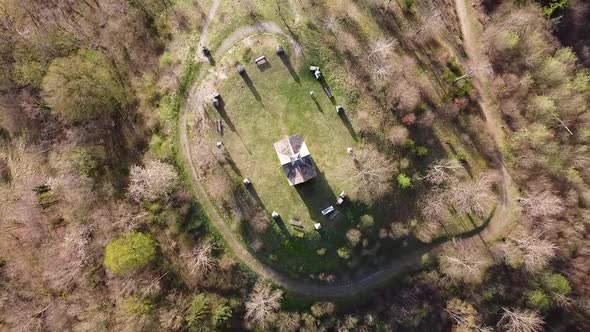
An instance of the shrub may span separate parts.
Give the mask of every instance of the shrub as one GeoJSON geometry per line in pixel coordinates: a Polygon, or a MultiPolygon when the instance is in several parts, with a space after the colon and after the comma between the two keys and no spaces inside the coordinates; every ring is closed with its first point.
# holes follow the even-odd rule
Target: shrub
{"type": "Polygon", "coordinates": [[[357,229],[355,228],[351,228],[353,229],[348,230],[346,234],[346,237],[350,246],[353,247],[357,246],[360,241],[362,236],[361,232],[357,229]]]}
{"type": "Polygon", "coordinates": [[[550,291],[564,296],[569,294],[572,290],[570,285],[567,279],[561,274],[556,273],[554,274],[548,274],[543,277],[542,282],[545,288],[550,291]]]}
{"type": "Polygon", "coordinates": [[[427,147],[421,146],[417,146],[415,150],[415,154],[419,157],[423,157],[427,155],[429,151],[427,147]]]}
{"type": "Polygon", "coordinates": [[[150,301],[140,298],[136,296],[132,296],[125,299],[122,304],[122,308],[128,313],[139,315],[146,315],[150,313],[153,309],[153,305],[150,301]]]}
{"type": "Polygon", "coordinates": [[[212,315],[212,319],[211,317],[213,327],[218,328],[224,327],[229,320],[232,316],[233,313],[232,308],[224,304],[221,304],[214,308],[212,315]]]}
{"type": "Polygon", "coordinates": [[[360,228],[364,230],[370,229],[370,228],[374,226],[374,220],[373,216],[367,214],[360,216],[360,228]]]}
{"type": "Polygon", "coordinates": [[[207,319],[210,313],[209,302],[205,294],[201,293],[201,294],[196,295],[193,299],[185,317],[185,322],[186,320],[188,330],[193,331],[197,331],[206,330],[205,327],[207,324],[207,319]]]}
{"type": "Polygon", "coordinates": [[[151,235],[142,233],[131,233],[122,236],[116,240],[109,243],[106,248],[105,253],[104,264],[109,270],[118,275],[123,275],[146,266],[156,258],[156,250],[157,244],[151,235]]]}
{"type": "Polygon", "coordinates": [[[349,259],[351,256],[351,252],[348,248],[344,247],[342,247],[337,250],[338,257],[345,259],[349,259]]]}
{"type": "Polygon", "coordinates": [[[527,302],[531,307],[540,311],[545,311],[551,308],[551,299],[547,296],[543,290],[538,289],[529,292],[526,294],[527,302]]]}
{"type": "Polygon", "coordinates": [[[411,180],[408,176],[403,173],[400,173],[397,178],[397,180],[398,184],[401,189],[406,189],[412,186],[411,180]]]}
{"type": "Polygon", "coordinates": [[[151,138],[149,145],[150,150],[158,159],[165,160],[172,160],[173,154],[172,146],[169,140],[165,139],[158,135],[154,134],[151,138]]]}

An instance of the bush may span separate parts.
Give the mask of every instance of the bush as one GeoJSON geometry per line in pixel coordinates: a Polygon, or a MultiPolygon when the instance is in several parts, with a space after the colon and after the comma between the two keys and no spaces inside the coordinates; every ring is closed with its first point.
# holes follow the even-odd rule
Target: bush
{"type": "Polygon", "coordinates": [[[122,236],[116,240],[108,244],[105,251],[104,265],[115,274],[119,275],[123,275],[146,266],[156,258],[156,250],[157,244],[151,235],[142,233],[131,233],[122,236]]]}
{"type": "Polygon", "coordinates": [[[158,159],[167,161],[168,160],[172,160],[173,155],[173,151],[172,146],[169,140],[165,139],[158,135],[154,134],[151,138],[149,145],[149,149],[158,159]]]}
{"type": "Polygon", "coordinates": [[[218,328],[224,327],[229,320],[232,316],[232,308],[224,304],[221,304],[214,308],[212,316],[212,321],[213,327],[218,328]]]}
{"type": "Polygon", "coordinates": [[[398,184],[401,189],[406,189],[412,186],[411,180],[408,176],[403,173],[402,173],[398,175],[397,180],[398,184]]]}
{"type": "Polygon", "coordinates": [[[351,252],[348,248],[344,247],[342,247],[337,250],[337,252],[338,256],[344,259],[349,259],[351,256],[351,252]]]}
{"type": "Polygon", "coordinates": [[[546,311],[551,308],[551,299],[547,296],[543,290],[537,289],[538,290],[531,291],[526,294],[527,302],[531,307],[540,311],[546,311]]]}
{"type": "Polygon", "coordinates": [[[415,150],[415,154],[419,157],[423,157],[427,155],[429,151],[427,147],[421,146],[417,146],[415,150]]]}
{"type": "Polygon", "coordinates": [[[210,313],[209,302],[205,294],[202,293],[195,296],[187,312],[185,319],[189,331],[197,331],[206,330],[207,320],[210,313]]]}
{"type": "Polygon", "coordinates": [[[356,228],[352,228],[346,232],[346,237],[351,248],[357,246],[360,241],[362,236],[361,232],[357,229],[356,228]]]}
{"type": "Polygon", "coordinates": [[[564,296],[569,294],[572,290],[570,285],[567,279],[561,274],[556,273],[554,274],[548,274],[543,277],[542,282],[545,288],[550,291],[564,296]]]}
{"type": "Polygon", "coordinates": [[[136,296],[132,296],[127,298],[123,302],[122,307],[125,311],[125,312],[137,315],[146,315],[150,313],[153,309],[153,305],[150,301],[140,298],[136,296]]]}
{"type": "Polygon", "coordinates": [[[375,223],[374,220],[373,216],[367,214],[360,216],[360,228],[363,230],[367,230],[373,227],[375,223]]]}

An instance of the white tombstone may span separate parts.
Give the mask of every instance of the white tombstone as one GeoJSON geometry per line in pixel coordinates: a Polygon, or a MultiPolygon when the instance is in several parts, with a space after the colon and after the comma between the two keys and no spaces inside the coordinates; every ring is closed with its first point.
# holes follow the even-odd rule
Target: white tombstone
{"type": "Polygon", "coordinates": [[[223,147],[223,143],[220,141],[216,143],[217,148],[221,149],[223,147]]]}
{"type": "Polygon", "coordinates": [[[275,219],[279,218],[279,213],[275,211],[273,211],[271,215],[273,219],[275,219]]]}
{"type": "Polygon", "coordinates": [[[352,155],[353,154],[353,150],[352,147],[347,147],[347,153],[348,155],[352,155]]]}
{"type": "Polygon", "coordinates": [[[314,226],[315,229],[317,230],[321,229],[321,224],[319,223],[315,223],[314,226]]]}

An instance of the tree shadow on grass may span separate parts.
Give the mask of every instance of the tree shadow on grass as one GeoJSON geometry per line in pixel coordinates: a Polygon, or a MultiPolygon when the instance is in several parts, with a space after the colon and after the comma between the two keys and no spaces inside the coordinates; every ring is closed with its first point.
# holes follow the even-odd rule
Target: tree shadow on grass
{"type": "Polygon", "coordinates": [[[358,137],[353,127],[351,122],[348,117],[345,110],[338,114],[340,118],[348,130],[351,136],[356,143],[358,141],[358,137]]]}
{"type": "Polygon", "coordinates": [[[280,230],[286,238],[290,238],[291,236],[291,235],[284,221],[281,216],[279,216],[275,219],[273,219],[275,223],[276,223],[280,230]]]}
{"type": "Polygon", "coordinates": [[[282,53],[284,54],[279,55],[279,57],[285,66],[288,70],[294,81],[301,85],[300,81],[300,77],[294,69],[291,63],[290,58],[286,53],[282,53]]]}
{"type": "Polygon", "coordinates": [[[230,129],[231,131],[236,132],[236,128],[235,126],[229,117],[226,111],[225,107],[225,103],[222,97],[220,97],[219,100],[219,106],[215,107],[218,113],[230,129]]]}
{"type": "Polygon", "coordinates": [[[243,79],[249,89],[254,96],[256,100],[262,104],[262,98],[260,94],[254,85],[252,80],[249,76],[248,73],[244,73],[242,76],[243,79]]]}

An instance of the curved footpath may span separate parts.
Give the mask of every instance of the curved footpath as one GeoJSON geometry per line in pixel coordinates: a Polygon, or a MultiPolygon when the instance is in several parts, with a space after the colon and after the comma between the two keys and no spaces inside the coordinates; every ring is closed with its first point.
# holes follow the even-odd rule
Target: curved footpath
{"type": "MultiPolygon", "coordinates": [[[[354,296],[378,287],[397,276],[420,270],[422,255],[436,248],[433,244],[407,253],[402,257],[394,260],[382,269],[344,284],[332,285],[328,284],[322,285],[290,278],[278,272],[271,267],[261,262],[247,249],[209,198],[192,162],[191,150],[189,145],[187,121],[187,107],[181,110],[179,121],[179,127],[181,150],[190,171],[191,180],[197,200],[201,203],[213,225],[225,240],[227,245],[242,262],[250,269],[262,277],[270,280],[288,291],[311,297],[328,298],[354,296]]],[[[479,233],[485,241],[492,241],[502,236],[511,219],[513,196],[513,185],[502,162],[501,167],[502,184],[501,201],[494,216],[485,230],[479,233]]],[[[287,33],[274,23],[266,22],[255,25],[238,28],[225,39],[215,54],[215,58],[220,58],[237,43],[254,35],[261,34],[270,34],[285,37],[292,46],[297,56],[301,55],[301,46],[287,33]]],[[[216,0],[211,7],[200,40],[202,46],[207,37],[208,28],[220,0],[216,0]]],[[[489,108],[485,107],[485,111],[488,122],[493,128],[492,132],[497,143],[500,130],[490,119],[489,108]]],[[[467,28],[471,32],[471,28],[462,26],[469,20],[461,20],[462,31],[467,28]]],[[[193,90],[198,91],[202,86],[204,82],[200,82],[193,90]]],[[[469,241],[479,236],[475,235],[463,241],[469,241]]],[[[457,5],[462,2],[465,7],[464,0],[456,0],[457,5]]],[[[475,41],[465,38],[465,44],[475,41]]]]}

